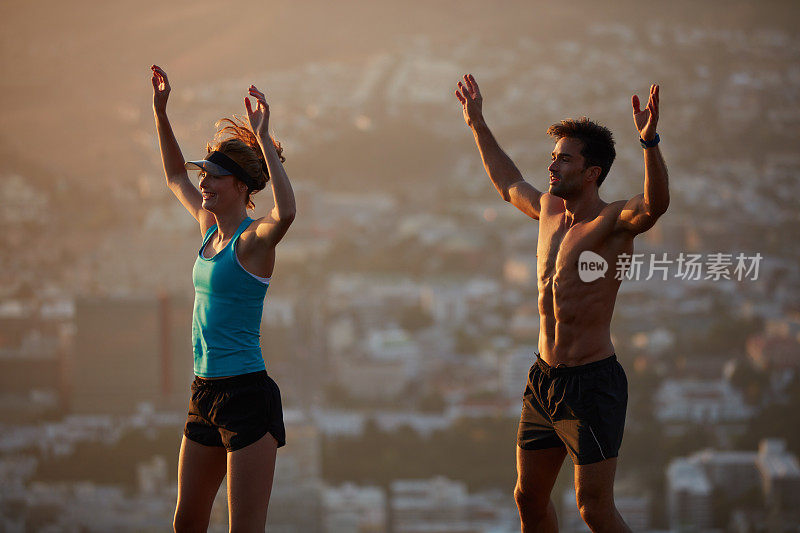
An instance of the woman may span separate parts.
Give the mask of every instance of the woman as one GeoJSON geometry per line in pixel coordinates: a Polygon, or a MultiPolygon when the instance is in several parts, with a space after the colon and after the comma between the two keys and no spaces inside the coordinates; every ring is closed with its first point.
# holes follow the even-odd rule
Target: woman
{"type": "Polygon", "coordinates": [[[286,444],[279,389],[266,372],[259,345],[259,329],[264,299],[274,265],[276,247],[295,217],[295,197],[282,164],[281,146],[268,134],[269,110],[264,94],[251,84],[248,93],[257,103],[255,111],[246,95],[245,102],[250,129],[242,118],[220,120],[214,140],[208,144],[205,160],[185,162],[165,112],[170,89],[166,72],[155,64],[151,68],[154,93],[153,106],[163,164],[169,188],[199,224],[203,240],[193,271],[195,298],[192,329],[195,379],[179,457],[177,504],[173,523],[175,531],[205,531],[208,526],[212,504],[222,479],[227,474],[229,530],[264,532],[277,448],[286,444]],[[275,206],[267,216],[253,220],[247,216],[247,207],[254,207],[251,196],[270,182],[275,206]],[[199,169],[199,192],[189,179],[187,169],[199,169]]]}

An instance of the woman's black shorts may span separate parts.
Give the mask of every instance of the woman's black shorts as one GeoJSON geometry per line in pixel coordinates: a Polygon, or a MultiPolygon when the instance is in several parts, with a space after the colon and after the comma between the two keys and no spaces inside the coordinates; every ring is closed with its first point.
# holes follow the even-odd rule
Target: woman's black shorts
{"type": "Polygon", "coordinates": [[[533,450],[564,446],[575,464],[581,465],[594,463],[617,456],[622,442],[627,403],[627,378],[615,355],[602,360],[578,366],[552,368],[539,357],[530,370],[528,382],[523,398],[523,404],[517,439],[518,447],[527,450],[533,450]]]}
{"type": "Polygon", "coordinates": [[[269,432],[276,439],[279,448],[285,444],[285,432],[279,386],[268,376],[266,370],[262,371],[218,379],[206,379],[196,376],[191,386],[191,397],[184,432],[186,437],[200,444],[208,446],[224,446],[228,452],[235,451],[255,442],[269,432]]]}

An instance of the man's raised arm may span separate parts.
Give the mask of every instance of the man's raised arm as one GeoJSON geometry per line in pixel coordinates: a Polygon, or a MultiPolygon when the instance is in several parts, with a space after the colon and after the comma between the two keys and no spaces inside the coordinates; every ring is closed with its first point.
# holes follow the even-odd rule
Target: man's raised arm
{"type": "Polygon", "coordinates": [[[455,94],[462,105],[464,117],[467,124],[472,130],[486,171],[494,185],[504,200],[510,202],[516,207],[529,216],[538,220],[540,211],[540,202],[542,193],[524,180],[519,170],[510,158],[500,147],[486,123],[482,114],[482,98],[477,83],[472,75],[464,75],[463,82],[459,81],[455,94]]]}
{"type": "Polygon", "coordinates": [[[665,162],[658,146],[659,139],[656,132],[656,128],[659,116],[659,85],[651,85],[647,106],[641,111],[638,95],[632,96],[633,117],[643,145],[645,174],[644,185],[644,193],[631,198],[626,204],[622,210],[616,224],[617,228],[636,234],[646,231],[652,227],[660,216],[668,209],[670,198],[668,184],[668,174],[665,162]]]}

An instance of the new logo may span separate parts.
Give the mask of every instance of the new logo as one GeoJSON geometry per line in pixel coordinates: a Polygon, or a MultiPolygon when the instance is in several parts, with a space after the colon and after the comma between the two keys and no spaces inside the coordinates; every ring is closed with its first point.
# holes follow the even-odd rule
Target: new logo
{"type": "Polygon", "coordinates": [[[587,250],[580,253],[578,264],[578,271],[580,279],[584,282],[588,283],[596,280],[604,276],[608,269],[608,264],[603,257],[591,251],[587,250]]]}

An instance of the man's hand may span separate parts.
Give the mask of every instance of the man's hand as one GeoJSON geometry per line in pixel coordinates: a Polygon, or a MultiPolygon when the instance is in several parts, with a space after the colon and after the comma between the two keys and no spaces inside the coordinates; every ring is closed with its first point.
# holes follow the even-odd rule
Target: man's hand
{"type": "Polygon", "coordinates": [[[460,80],[458,83],[458,88],[454,93],[462,105],[464,119],[468,126],[472,127],[475,122],[482,119],[482,98],[477,84],[473,76],[471,74],[463,76],[463,84],[460,80]]]}
{"type": "Polygon", "coordinates": [[[649,141],[654,140],[656,133],[656,128],[659,116],[659,85],[651,85],[650,90],[648,103],[644,110],[640,110],[640,102],[637,95],[632,96],[633,117],[636,127],[642,140],[649,141]]]}
{"type": "Polygon", "coordinates": [[[266,101],[264,93],[260,92],[253,84],[248,89],[249,96],[254,98],[257,103],[257,107],[253,111],[249,98],[245,96],[245,103],[251,128],[260,141],[269,139],[268,127],[270,112],[269,106],[266,101]]]}
{"type": "Polygon", "coordinates": [[[160,67],[156,65],[152,65],[151,68],[152,74],[151,81],[154,89],[153,104],[153,108],[156,113],[165,113],[168,98],[171,88],[165,71],[160,67]]]}

